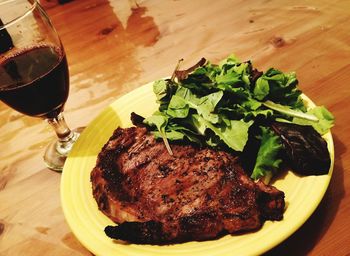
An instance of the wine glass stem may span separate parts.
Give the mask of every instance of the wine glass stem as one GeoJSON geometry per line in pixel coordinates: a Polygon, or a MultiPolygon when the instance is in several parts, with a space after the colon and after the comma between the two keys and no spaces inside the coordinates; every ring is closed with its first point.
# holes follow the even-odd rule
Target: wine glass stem
{"type": "Polygon", "coordinates": [[[70,130],[64,119],[63,113],[59,113],[56,117],[47,119],[48,123],[52,126],[57,135],[58,139],[56,146],[56,149],[60,155],[66,155],[68,154],[77,138],[78,134],[70,130]]]}

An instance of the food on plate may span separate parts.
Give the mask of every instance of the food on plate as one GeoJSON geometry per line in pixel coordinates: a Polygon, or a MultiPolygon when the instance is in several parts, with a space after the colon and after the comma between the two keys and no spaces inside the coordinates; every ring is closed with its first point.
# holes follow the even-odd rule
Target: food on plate
{"type": "Polygon", "coordinates": [[[130,128],[117,128],[98,156],[97,163],[91,174],[93,193],[100,210],[119,225],[115,227],[109,226],[105,229],[107,235],[112,238],[124,240],[135,243],[159,244],[197,240],[213,239],[222,234],[255,230],[260,228],[265,220],[282,220],[284,208],[284,193],[275,188],[260,181],[256,183],[246,175],[239,163],[238,157],[228,152],[186,144],[172,144],[173,155],[170,155],[162,141],[158,141],[149,133],[145,127],[132,127],[130,128]]]}
{"type": "Polygon", "coordinates": [[[152,115],[145,118],[133,113],[131,117],[134,127],[116,129],[99,154],[96,165],[91,174],[93,194],[100,210],[118,225],[105,227],[105,232],[109,237],[136,243],[162,244],[187,241],[212,239],[224,234],[258,230],[266,220],[282,220],[285,205],[284,193],[268,183],[283,170],[291,170],[300,175],[323,175],[328,173],[331,163],[327,142],[323,138],[333,125],[334,117],[325,107],[306,104],[300,91],[297,86],[298,82],[294,73],[284,73],[272,68],[263,73],[253,67],[250,61],[241,62],[231,55],[216,66],[203,58],[193,66],[185,70],[179,70],[179,63],[171,78],[154,81],[153,88],[159,107],[152,115]]]}
{"type": "MultiPolygon", "coordinates": [[[[171,141],[183,140],[220,149],[229,150],[242,154],[246,160],[245,171],[250,173],[251,177],[255,180],[261,179],[268,183],[270,179],[286,166],[294,166],[295,157],[286,151],[297,151],[305,156],[321,153],[317,159],[325,159],[315,165],[314,157],[306,157],[302,159],[307,162],[303,166],[308,168],[298,171],[308,175],[317,175],[327,173],[330,167],[330,158],[326,143],[321,136],[327,133],[333,125],[334,118],[330,112],[323,106],[312,107],[306,104],[303,98],[301,90],[297,87],[298,81],[294,72],[284,73],[272,67],[265,72],[256,70],[250,61],[241,62],[233,55],[215,65],[203,59],[187,70],[176,70],[171,78],[156,81],[153,86],[153,90],[156,95],[159,108],[152,116],[146,118],[145,122],[150,128],[155,136],[164,140],[165,146],[171,141]],[[300,131],[297,136],[290,136],[286,139],[284,135],[293,135],[295,126],[300,131]],[[283,134],[271,125],[277,122],[279,127],[283,127],[283,134]],[[311,140],[312,147],[303,143],[311,140]]],[[[172,148],[168,146],[170,154],[172,148]]]]}

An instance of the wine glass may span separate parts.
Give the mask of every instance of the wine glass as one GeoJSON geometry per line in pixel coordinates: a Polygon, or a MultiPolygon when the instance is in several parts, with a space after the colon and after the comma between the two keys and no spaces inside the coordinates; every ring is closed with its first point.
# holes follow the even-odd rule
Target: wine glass
{"type": "Polygon", "coordinates": [[[79,136],[79,131],[74,131],[70,130],[65,121],[63,114],[64,105],[68,97],[69,89],[69,77],[67,61],[64,49],[57,33],[50,21],[47,15],[37,0],[0,0],[0,100],[12,108],[26,115],[46,119],[53,128],[58,138],[47,146],[44,156],[44,160],[48,168],[57,171],[61,171],[68,153],[79,136]]]}

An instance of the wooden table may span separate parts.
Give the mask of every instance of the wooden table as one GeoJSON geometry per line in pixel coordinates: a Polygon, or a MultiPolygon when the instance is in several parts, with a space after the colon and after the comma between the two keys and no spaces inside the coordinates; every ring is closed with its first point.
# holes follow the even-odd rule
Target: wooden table
{"type": "MultiPolygon", "coordinates": [[[[265,255],[350,255],[350,177],[349,173],[350,165],[349,145],[350,141],[350,28],[350,2],[318,0],[302,1],[237,1],[214,1],[208,0],[196,1],[176,0],[172,1],[76,0],[62,5],[47,0],[42,1],[62,39],[69,60],[71,87],[65,113],[66,119],[71,127],[86,126],[103,109],[119,97],[145,83],[171,74],[178,59],[185,58],[184,66],[192,64],[203,56],[215,63],[233,52],[242,60],[251,59],[259,69],[264,70],[271,66],[286,71],[296,71],[301,89],[319,105],[325,105],[336,116],[336,126],[332,129],[335,146],[335,161],[334,174],[325,197],[311,218],[293,235],[265,255]]],[[[0,103],[0,255],[91,255],[75,237],[66,224],[60,204],[59,191],[61,174],[48,170],[42,160],[43,149],[53,135],[47,124],[41,120],[21,115],[0,103]]]]}

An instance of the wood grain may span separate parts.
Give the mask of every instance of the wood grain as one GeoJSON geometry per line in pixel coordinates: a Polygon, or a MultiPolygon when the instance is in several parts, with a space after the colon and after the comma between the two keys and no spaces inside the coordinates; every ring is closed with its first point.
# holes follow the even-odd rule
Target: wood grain
{"type": "MultiPolygon", "coordinates": [[[[184,66],[189,65],[204,57],[215,63],[233,52],[242,60],[252,60],[255,66],[264,70],[271,66],[286,71],[296,71],[301,89],[319,105],[325,105],[336,116],[336,124],[333,131],[335,146],[335,167],[330,186],[321,204],[309,220],[294,235],[265,255],[350,255],[350,174],[350,157],[348,148],[350,141],[349,116],[350,88],[350,2],[345,0],[327,1],[323,0],[291,1],[264,0],[248,1],[239,0],[231,1],[194,1],[176,0],[172,1],[150,0],[145,1],[111,0],[76,0],[62,5],[54,1],[43,3],[60,35],[68,57],[71,84],[70,95],[65,108],[66,118],[71,127],[87,126],[100,111],[117,98],[147,82],[170,75],[180,57],[185,59],[184,66]]],[[[42,158],[43,148],[54,134],[43,120],[23,116],[0,102],[0,255],[43,255],[44,251],[48,255],[92,255],[76,239],[66,224],[60,205],[59,193],[60,175],[45,168],[42,158]]]]}

